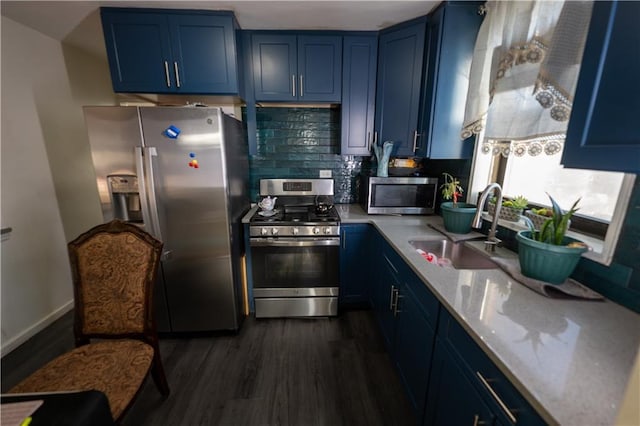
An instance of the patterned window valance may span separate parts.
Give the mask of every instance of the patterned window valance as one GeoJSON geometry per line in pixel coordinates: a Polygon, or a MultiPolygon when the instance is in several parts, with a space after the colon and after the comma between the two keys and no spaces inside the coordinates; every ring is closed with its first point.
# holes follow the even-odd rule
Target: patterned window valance
{"type": "Polygon", "coordinates": [[[482,152],[521,155],[553,154],[561,152],[570,113],[593,2],[579,1],[491,1],[486,3],[486,16],[478,36],[471,68],[469,92],[461,137],[465,138],[485,131],[482,152]]]}

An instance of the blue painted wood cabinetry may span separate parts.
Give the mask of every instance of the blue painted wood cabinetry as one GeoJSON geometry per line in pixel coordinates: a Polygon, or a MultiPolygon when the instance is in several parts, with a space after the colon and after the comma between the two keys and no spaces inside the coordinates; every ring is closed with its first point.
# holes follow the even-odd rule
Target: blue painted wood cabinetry
{"type": "Polygon", "coordinates": [[[300,35],[284,33],[256,33],[252,35],[253,70],[255,101],[341,102],[342,49],[342,37],[331,35],[300,35]]]}
{"type": "Polygon", "coordinates": [[[428,398],[423,425],[484,424],[492,424],[537,426],[546,424],[543,420],[459,324],[447,311],[441,309],[438,330],[438,335],[433,365],[431,371],[428,398]]]}
{"type": "Polygon", "coordinates": [[[157,9],[116,8],[101,8],[101,16],[113,87],[116,92],[190,94],[216,94],[235,95],[239,94],[238,75],[238,64],[235,34],[237,24],[231,12],[184,11],[157,9]]]}
{"type": "Polygon", "coordinates": [[[343,39],[342,103],[341,110],[341,155],[358,155],[363,156],[370,155],[373,140],[375,105],[376,72],[377,68],[377,48],[378,40],[377,35],[345,35],[343,39]]]}
{"type": "Polygon", "coordinates": [[[459,137],[463,123],[470,70],[476,38],[483,18],[478,13],[479,2],[471,2],[459,3],[449,2],[443,4],[429,16],[427,27],[427,42],[424,65],[420,119],[419,118],[416,155],[436,159],[470,159],[473,153],[474,137],[463,140],[459,137]]]}
{"type": "Polygon", "coordinates": [[[370,242],[373,231],[368,224],[342,224],[340,229],[341,237],[340,268],[340,287],[339,298],[340,306],[357,305],[368,305],[369,299],[369,294],[368,287],[371,278],[370,274],[371,264],[371,247],[370,242]]]}
{"type": "Polygon", "coordinates": [[[640,112],[640,100],[637,87],[640,74],[640,32],[637,27],[640,14],[640,3],[629,1],[594,2],[592,16],[584,52],[561,162],[567,167],[640,173],[640,134],[637,123],[640,112]]]}
{"type": "Polygon", "coordinates": [[[432,364],[432,371],[429,386],[429,400],[423,423],[424,426],[470,425],[492,425],[495,419],[494,415],[484,402],[464,371],[444,344],[437,337],[432,364]]]}
{"type": "Polygon", "coordinates": [[[416,151],[418,128],[418,118],[420,98],[426,23],[426,16],[383,30],[380,34],[379,43],[376,97],[375,128],[377,135],[377,142],[380,146],[385,141],[394,141],[393,156],[413,156],[416,151]]]}
{"type": "Polygon", "coordinates": [[[439,308],[438,302],[390,245],[382,237],[378,235],[374,250],[377,255],[372,257],[372,261],[378,268],[374,281],[373,305],[385,342],[399,373],[417,417],[421,419],[425,404],[429,373],[435,335],[435,326],[439,308]]]}

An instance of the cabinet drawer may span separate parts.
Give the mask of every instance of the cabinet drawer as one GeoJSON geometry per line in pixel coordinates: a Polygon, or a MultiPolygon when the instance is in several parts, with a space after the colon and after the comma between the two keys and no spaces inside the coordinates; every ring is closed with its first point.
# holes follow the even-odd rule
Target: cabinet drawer
{"type": "Polygon", "coordinates": [[[525,399],[481,349],[464,330],[461,326],[444,308],[441,313],[438,335],[444,344],[458,360],[470,379],[485,401],[497,415],[499,424],[540,425],[546,424],[525,399]]]}

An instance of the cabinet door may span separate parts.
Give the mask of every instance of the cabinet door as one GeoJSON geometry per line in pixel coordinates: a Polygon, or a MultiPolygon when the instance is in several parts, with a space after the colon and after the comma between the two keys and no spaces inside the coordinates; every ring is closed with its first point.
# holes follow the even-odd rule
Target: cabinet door
{"type": "Polygon", "coordinates": [[[640,73],[640,55],[637,54],[640,43],[640,31],[636,28],[640,14],[640,3],[629,1],[614,1],[610,2],[594,2],[592,16],[584,52],[561,163],[567,167],[640,173],[640,138],[636,123],[640,113],[640,99],[637,95],[637,80],[640,73]],[[635,53],[629,51],[631,46],[635,53]],[[636,91],[635,95],[628,91],[636,91]]]}
{"type": "Polygon", "coordinates": [[[308,102],[314,101],[325,102],[340,102],[341,98],[342,48],[342,36],[298,36],[297,40],[298,44],[297,66],[298,72],[298,100],[308,102]]]}
{"type": "Polygon", "coordinates": [[[395,299],[395,292],[399,291],[400,283],[397,277],[397,266],[393,264],[393,260],[383,252],[388,249],[388,245],[378,233],[374,249],[376,256],[372,258],[376,273],[373,281],[374,289],[372,300],[374,311],[382,332],[388,351],[393,355],[394,332],[395,326],[395,319],[393,311],[393,303],[395,299]]]}
{"type": "Polygon", "coordinates": [[[491,411],[485,404],[473,385],[466,376],[463,370],[437,338],[430,377],[428,401],[424,419],[424,426],[492,425],[495,419],[491,411]]]}
{"type": "Polygon", "coordinates": [[[173,72],[170,66],[171,62],[170,40],[166,15],[153,13],[139,13],[131,12],[123,13],[105,9],[101,9],[101,16],[109,65],[114,92],[171,93],[175,88],[173,72]]]}
{"type": "Polygon", "coordinates": [[[297,68],[297,44],[295,35],[267,34],[254,34],[252,38],[252,47],[255,101],[293,101],[297,100],[298,89],[297,68]]]}
{"type": "Polygon", "coordinates": [[[398,308],[395,346],[397,363],[401,378],[404,384],[417,417],[422,418],[426,401],[427,388],[435,335],[422,309],[417,302],[417,298],[408,286],[403,286],[398,303],[398,308]]]}
{"type": "Polygon", "coordinates": [[[377,63],[377,36],[345,36],[343,43],[343,61],[341,121],[342,130],[341,145],[341,154],[365,156],[370,155],[373,138],[373,134],[375,103],[375,86],[377,63]]]}
{"type": "Polygon", "coordinates": [[[368,304],[369,296],[367,289],[370,278],[371,259],[370,256],[370,233],[369,226],[365,224],[341,224],[341,242],[340,263],[341,267],[340,278],[340,287],[339,300],[342,305],[355,305],[368,304]]]}
{"type": "Polygon", "coordinates": [[[173,59],[171,66],[175,74],[176,90],[181,93],[201,93],[238,94],[237,64],[233,18],[229,16],[183,15],[172,15],[169,21],[172,46],[173,59]]]}
{"type": "Polygon", "coordinates": [[[420,20],[408,26],[381,33],[379,47],[375,128],[378,133],[378,143],[381,144],[385,141],[393,141],[395,146],[391,156],[414,156],[414,145],[417,129],[425,34],[425,20],[420,20]]]}
{"type": "Polygon", "coordinates": [[[427,53],[425,58],[423,96],[421,107],[419,130],[419,154],[434,159],[461,159],[472,158],[474,137],[463,140],[459,137],[463,123],[471,63],[476,39],[483,18],[477,13],[479,2],[470,2],[462,4],[447,3],[436,10],[430,17],[427,28],[427,53]]]}

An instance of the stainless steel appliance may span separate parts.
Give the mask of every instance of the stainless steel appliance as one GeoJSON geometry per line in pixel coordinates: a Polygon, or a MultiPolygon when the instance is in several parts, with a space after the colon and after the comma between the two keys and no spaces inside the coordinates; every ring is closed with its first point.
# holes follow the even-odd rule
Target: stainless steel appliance
{"type": "Polygon", "coordinates": [[[243,285],[243,243],[241,219],[250,204],[247,190],[248,164],[246,137],[240,122],[222,113],[219,108],[201,107],[85,107],[84,110],[104,220],[118,218],[136,223],[164,243],[160,277],[154,292],[154,301],[159,331],[186,332],[217,330],[238,330],[241,321],[243,285]]]}
{"type": "Polygon", "coordinates": [[[360,203],[363,209],[369,214],[433,214],[435,206],[438,178],[422,177],[377,177],[361,176],[360,187],[360,203]]]}
{"type": "Polygon", "coordinates": [[[337,315],[339,280],[340,218],[333,204],[334,184],[333,179],[262,179],[260,183],[260,196],[278,197],[273,212],[259,210],[251,217],[249,227],[255,313],[256,318],[333,316],[337,315]]]}

